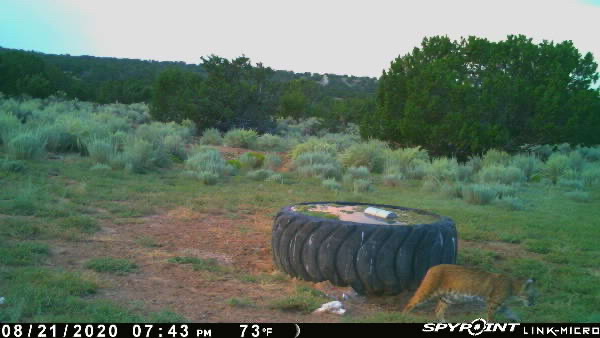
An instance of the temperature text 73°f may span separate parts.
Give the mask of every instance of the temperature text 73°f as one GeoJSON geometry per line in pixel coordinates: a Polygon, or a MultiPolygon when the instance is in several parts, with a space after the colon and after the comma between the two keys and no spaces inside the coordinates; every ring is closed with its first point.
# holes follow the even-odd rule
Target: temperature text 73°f
{"type": "Polygon", "coordinates": [[[257,324],[249,325],[242,324],[241,326],[240,324],[241,332],[241,338],[245,338],[246,337],[247,329],[250,336],[256,338],[262,336],[260,335],[267,337],[272,334],[272,328],[268,327],[262,327],[262,328],[258,325],[257,324]]]}

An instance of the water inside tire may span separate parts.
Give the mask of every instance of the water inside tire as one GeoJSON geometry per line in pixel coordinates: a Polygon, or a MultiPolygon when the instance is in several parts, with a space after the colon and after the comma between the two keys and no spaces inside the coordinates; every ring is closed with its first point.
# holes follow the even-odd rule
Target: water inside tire
{"type": "Polygon", "coordinates": [[[291,210],[313,216],[331,219],[338,219],[342,221],[347,221],[360,223],[386,225],[401,225],[408,226],[418,224],[429,224],[438,221],[439,217],[420,213],[410,210],[377,208],[393,212],[398,216],[397,218],[385,219],[366,214],[363,212],[369,205],[341,205],[333,204],[306,204],[293,206],[291,210]]]}

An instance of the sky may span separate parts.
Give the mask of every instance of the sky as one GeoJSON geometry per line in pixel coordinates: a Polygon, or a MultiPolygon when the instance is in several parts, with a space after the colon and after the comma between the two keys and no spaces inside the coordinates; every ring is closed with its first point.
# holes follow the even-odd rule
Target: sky
{"type": "Polygon", "coordinates": [[[328,73],[378,77],[396,57],[407,54],[427,36],[446,35],[454,39],[474,35],[498,41],[510,34],[524,34],[538,42],[544,39],[557,42],[572,40],[581,53],[592,52],[598,62],[600,58],[600,0],[417,0],[413,1],[391,0],[251,0],[172,0],[166,1],[144,0],[0,0],[0,46],[56,54],[87,55],[177,61],[200,63],[200,57],[215,54],[230,59],[244,54],[254,62],[260,62],[275,69],[299,72],[328,73]]]}

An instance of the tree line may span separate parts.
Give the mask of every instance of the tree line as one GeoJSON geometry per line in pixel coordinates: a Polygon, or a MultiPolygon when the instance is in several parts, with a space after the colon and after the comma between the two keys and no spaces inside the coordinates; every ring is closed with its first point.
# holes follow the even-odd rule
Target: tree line
{"type": "Polygon", "coordinates": [[[187,65],[182,62],[162,62],[86,56],[55,55],[0,48],[0,91],[8,95],[25,95],[42,98],[60,92],[71,98],[100,103],[108,103],[119,102],[124,103],[147,102],[152,98],[152,88],[153,82],[158,74],[168,68],[175,67],[199,73],[203,70],[195,65],[187,65]]]}
{"type": "Polygon", "coordinates": [[[230,60],[215,55],[202,59],[202,65],[207,74],[203,76],[174,68],[169,69],[160,74],[155,82],[151,107],[151,116],[160,121],[180,121],[184,119],[192,120],[202,128],[216,128],[224,130],[234,128],[251,128],[266,133],[274,128],[274,117],[291,117],[297,119],[312,117],[320,117],[327,126],[334,131],[343,127],[348,123],[358,120],[361,115],[374,108],[374,95],[368,93],[361,95],[356,94],[345,97],[333,97],[316,81],[305,78],[293,79],[287,82],[283,82],[272,80],[276,74],[274,70],[259,63],[253,67],[249,58],[243,56],[230,60]]]}
{"type": "Polygon", "coordinates": [[[535,43],[524,35],[509,35],[506,40],[495,42],[473,36],[454,41],[445,36],[436,36],[424,39],[420,47],[394,60],[389,69],[381,75],[377,96],[377,109],[370,114],[363,115],[360,132],[366,137],[375,137],[408,146],[421,145],[435,154],[453,155],[462,158],[494,147],[516,152],[523,144],[555,144],[564,142],[587,145],[600,143],[600,92],[593,86],[598,80],[597,65],[591,53],[581,55],[570,40],[559,43],[545,41],[535,43]]]}

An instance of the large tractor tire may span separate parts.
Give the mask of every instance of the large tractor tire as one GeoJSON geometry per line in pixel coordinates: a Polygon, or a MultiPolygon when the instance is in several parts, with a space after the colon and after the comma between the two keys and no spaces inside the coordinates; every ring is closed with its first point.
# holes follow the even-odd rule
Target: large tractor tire
{"type": "Polygon", "coordinates": [[[448,217],[440,216],[421,210],[395,206],[360,203],[334,202],[309,202],[296,205],[315,204],[360,205],[414,212],[425,215],[435,216],[439,221],[428,224],[403,225],[371,224],[351,222],[308,215],[293,210],[294,205],[285,207],[275,217],[272,234],[272,248],[274,261],[278,268],[291,276],[314,282],[330,281],[333,285],[350,286],[359,294],[396,294],[408,289],[416,289],[430,267],[440,264],[455,264],[457,255],[457,233],[454,222],[448,217]]]}

